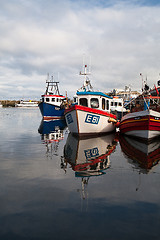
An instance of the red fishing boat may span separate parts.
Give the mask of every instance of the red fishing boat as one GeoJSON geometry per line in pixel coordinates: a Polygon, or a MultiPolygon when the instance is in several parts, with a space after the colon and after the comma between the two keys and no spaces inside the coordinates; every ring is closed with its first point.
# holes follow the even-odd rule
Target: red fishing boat
{"type": "Polygon", "coordinates": [[[145,85],[145,89],[143,93],[136,98],[131,104],[130,113],[126,114],[121,120],[119,128],[120,128],[120,132],[124,134],[142,138],[148,140],[149,140],[160,135],[160,101],[159,92],[157,88],[155,86],[155,91],[151,90],[149,90],[149,86],[145,85]],[[156,92],[157,96],[154,96],[153,92],[156,92]]]}

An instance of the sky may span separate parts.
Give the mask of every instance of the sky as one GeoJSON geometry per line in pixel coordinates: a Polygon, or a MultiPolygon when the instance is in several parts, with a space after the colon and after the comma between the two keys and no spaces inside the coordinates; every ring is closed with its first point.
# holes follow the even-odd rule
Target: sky
{"type": "Polygon", "coordinates": [[[72,97],[83,84],[83,77],[78,74],[83,70],[83,64],[87,64],[91,72],[90,79],[94,90],[98,90],[106,92],[116,89],[123,89],[128,85],[134,90],[141,90],[142,84],[140,73],[142,73],[143,79],[147,79],[148,86],[153,87],[160,78],[160,0],[57,0],[0,0],[0,99],[40,99],[41,95],[45,92],[47,75],[53,76],[54,80],[59,82],[60,93],[72,97]]]}

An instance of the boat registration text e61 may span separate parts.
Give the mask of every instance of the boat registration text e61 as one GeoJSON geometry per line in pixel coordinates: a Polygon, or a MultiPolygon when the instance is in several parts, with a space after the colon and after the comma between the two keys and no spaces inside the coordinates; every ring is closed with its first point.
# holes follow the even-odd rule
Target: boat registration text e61
{"type": "Polygon", "coordinates": [[[87,114],[85,121],[86,123],[97,124],[99,123],[100,116],[93,115],[91,114],[87,114]]]}

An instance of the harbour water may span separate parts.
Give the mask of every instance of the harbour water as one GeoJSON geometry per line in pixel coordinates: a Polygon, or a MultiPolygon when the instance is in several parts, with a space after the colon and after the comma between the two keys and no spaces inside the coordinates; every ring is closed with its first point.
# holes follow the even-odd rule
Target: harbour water
{"type": "Polygon", "coordinates": [[[160,166],[159,162],[160,158],[160,140],[155,141],[149,145],[127,138],[120,138],[114,134],[96,138],[80,140],[69,134],[63,123],[42,123],[39,108],[0,108],[0,155],[0,239],[5,240],[68,240],[77,239],[92,240],[143,239],[147,240],[159,239],[160,233],[160,166]],[[148,157],[143,153],[148,151],[148,157]],[[56,135],[54,135],[54,130],[56,130],[56,135]],[[59,137],[59,141],[55,140],[59,137]]]}

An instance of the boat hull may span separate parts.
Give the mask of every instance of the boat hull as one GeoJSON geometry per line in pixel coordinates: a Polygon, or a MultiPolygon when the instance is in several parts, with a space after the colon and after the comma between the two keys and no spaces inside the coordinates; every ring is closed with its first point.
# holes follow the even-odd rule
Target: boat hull
{"type": "Polygon", "coordinates": [[[112,114],[104,112],[104,111],[92,109],[92,108],[75,105],[65,110],[65,116],[66,122],[70,132],[72,133],[80,136],[91,135],[103,134],[115,131],[116,128],[114,123],[110,121],[111,119],[116,121],[116,116],[112,114]]]}
{"type": "Polygon", "coordinates": [[[145,110],[147,111],[142,111],[138,112],[130,113],[126,115],[121,119],[120,127],[120,132],[124,134],[141,138],[146,139],[148,140],[158,136],[160,136],[160,113],[152,110],[145,110]]]}
{"type": "Polygon", "coordinates": [[[38,103],[27,101],[29,102],[24,101],[24,102],[19,103],[14,106],[18,107],[38,107],[38,103]]]}
{"type": "Polygon", "coordinates": [[[64,118],[64,109],[60,108],[62,107],[56,106],[52,104],[42,102],[39,104],[39,108],[44,120],[48,120],[59,119],[64,118]]]}

